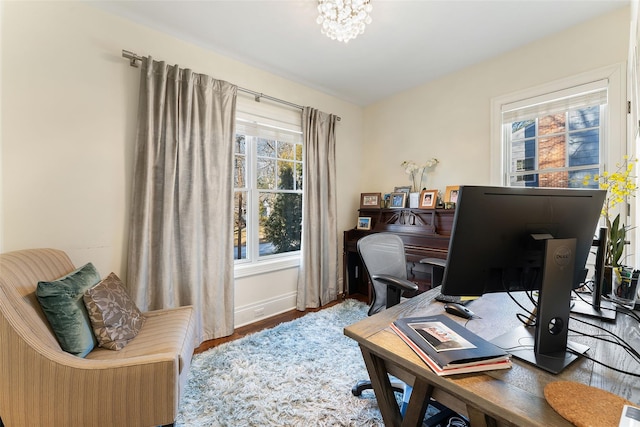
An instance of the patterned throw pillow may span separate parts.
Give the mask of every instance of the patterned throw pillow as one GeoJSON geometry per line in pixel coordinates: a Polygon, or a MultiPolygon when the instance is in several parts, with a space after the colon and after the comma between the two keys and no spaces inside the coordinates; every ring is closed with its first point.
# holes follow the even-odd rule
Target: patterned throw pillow
{"type": "Polygon", "coordinates": [[[145,318],[125,291],[121,281],[116,274],[112,273],[96,285],[85,292],[83,297],[89,316],[94,333],[98,341],[98,346],[113,350],[120,350],[140,332],[145,318]]]}

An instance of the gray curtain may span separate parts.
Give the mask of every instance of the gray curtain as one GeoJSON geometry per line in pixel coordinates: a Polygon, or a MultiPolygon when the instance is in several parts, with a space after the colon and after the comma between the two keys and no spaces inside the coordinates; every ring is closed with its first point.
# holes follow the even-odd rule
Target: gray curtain
{"type": "Polygon", "coordinates": [[[142,63],[137,137],[134,158],[132,206],[129,241],[127,282],[135,301],[142,310],[148,310],[193,305],[197,312],[199,342],[231,334],[233,330],[233,184],[232,180],[235,109],[237,86],[147,58],[142,63]]]}
{"type": "Polygon", "coordinates": [[[337,299],[338,258],[335,147],[335,131],[337,116],[321,112],[306,106],[303,110],[303,130],[304,146],[303,205],[302,254],[297,286],[297,309],[315,308],[337,299]]]}

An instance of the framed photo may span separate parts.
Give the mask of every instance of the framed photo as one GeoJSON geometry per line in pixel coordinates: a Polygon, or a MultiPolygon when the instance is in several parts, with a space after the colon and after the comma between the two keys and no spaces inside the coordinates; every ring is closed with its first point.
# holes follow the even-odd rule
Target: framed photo
{"type": "Polygon", "coordinates": [[[447,203],[457,203],[459,190],[459,186],[447,186],[445,192],[444,202],[447,203]]]}
{"type": "Polygon", "coordinates": [[[370,230],[371,228],[371,217],[358,217],[357,227],[356,228],[360,230],[370,230]]]}
{"type": "Polygon", "coordinates": [[[403,192],[409,194],[411,191],[412,186],[400,186],[394,188],[394,192],[403,192]]]}
{"type": "Polygon", "coordinates": [[[389,208],[404,208],[406,203],[407,193],[401,192],[394,192],[390,194],[390,201],[389,208]]]}
{"type": "Polygon", "coordinates": [[[361,193],[360,208],[379,208],[381,200],[381,193],[361,193]]]}
{"type": "Polygon", "coordinates": [[[436,205],[437,199],[438,190],[423,190],[420,195],[419,204],[419,209],[434,209],[436,205]]]}

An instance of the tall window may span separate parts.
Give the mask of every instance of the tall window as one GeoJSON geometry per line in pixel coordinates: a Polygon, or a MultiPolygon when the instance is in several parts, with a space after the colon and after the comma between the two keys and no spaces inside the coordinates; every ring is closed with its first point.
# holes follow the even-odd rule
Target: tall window
{"type": "Polygon", "coordinates": [[[280,257],[299,254],[301,239],[302,201],[302,173],[303,169],[302,152],[302,137],[299,111],[293,116],[283,111],[284,117],[273,117],[273,110],[261,111],[263,115],[242,111],[239,107],[237,114],[235,147],[234,190],[234,258],[237,263],[255,263],[280,257]],[[298,123],[291,123],[293,117],[298,123]]]}
{"type": "Polygon", "coordinates": [[[607,88],[605,80],[507,104],[502,106],[502,119],[503,139],[505,146],[506,164],[505,184],[510,186],[555,187],[565,188],[584,187],[583,178],[585,174],[596,175],[604,162],[605,124],[607,101],[607,88]]]}

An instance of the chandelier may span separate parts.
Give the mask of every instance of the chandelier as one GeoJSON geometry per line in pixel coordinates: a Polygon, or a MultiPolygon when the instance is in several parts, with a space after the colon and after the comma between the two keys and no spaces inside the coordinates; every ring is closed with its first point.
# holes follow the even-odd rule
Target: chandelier
{"type": "Polygon", "coordinates": [[[319,15],[316,22],[321,25],[321,32],[334,40],[343,41],[346,43],[364,32],[366,24],[370,24],[372,20],[370,14],[372,7],[369,0],[318,0],[318,7],[319,15]]]}

